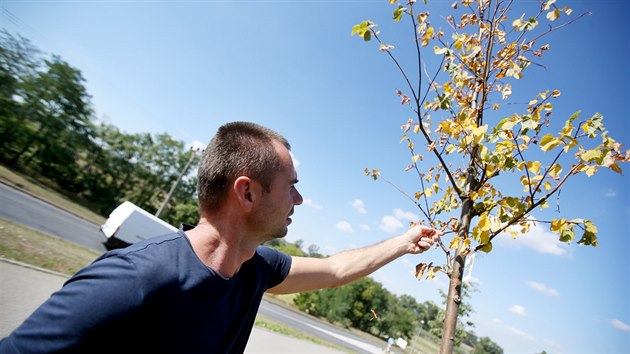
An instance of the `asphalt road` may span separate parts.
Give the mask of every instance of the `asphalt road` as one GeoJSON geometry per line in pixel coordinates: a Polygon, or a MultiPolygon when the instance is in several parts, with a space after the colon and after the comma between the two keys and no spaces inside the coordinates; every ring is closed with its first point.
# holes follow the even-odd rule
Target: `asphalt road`
{"type": "MultiPolygon", "coordinates": [[[[105,252],[106,250],[102,243],[105,239],[98,226],[94,224],[27,194],[0,183],[0,217],[76,243],[99,252],[105,252]]],[[[277,321],[315,337],[334,343],[351,351],[359,353],[382,353],[382,343],[371,342],[347,330],[336,327],[306,315],[263,300],[258,312],[277,321]]]]}
{"type": "Polygon", "coordinates": [[[106,249],[102,243],[106,239],[99,229],[100,225],[96,225],[62,209],[53,206],[28,194],[22,192],[4,184],[0,183],[0,217],[64,239],[94,250],[98,252],[105,252],[106,249]]]}

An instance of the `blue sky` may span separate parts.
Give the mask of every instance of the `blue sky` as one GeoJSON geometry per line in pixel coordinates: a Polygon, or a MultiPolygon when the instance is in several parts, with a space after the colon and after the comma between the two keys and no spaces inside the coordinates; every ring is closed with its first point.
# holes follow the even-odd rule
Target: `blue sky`
{"type": "MultiPolygon", "coordinates": [[[[402,231],[409,220],[419,217],[414,205],[387,183],[363,176],[364,168],[378,168],[390,180],[413,194],[418,180],[403,171],[409,162],[408,150],[400,142],[401,127],[411,115],[400,104],[394,90],[406,88],[395,67],[373,42],[367,44],[350,34],[352,26],[367,18],[377,22],[386,41],[397,46],[396,53],[409,63],[408,41],[391,19],[393,8],[384,1],[10,1],[0,1],[0,26],[25,36],[46,53],[55,53],[83,72],[98,118],[129,132],[166,132],[182,142],[207,142],[221,124],[235,120],[252,120],[277,130],[291,140],[300,180],[298,187],[306,199],[304,205],[297,208],[287,240],[318,245],[325,254],[374,243],[402,231]]],[[[571,180],[543,217],[554,217],[558,201],[562,218],[589,218],[599,227],[599,248],[562,244],[541,225],[515,240],[505,236],[496,242],[493,253],[477,255],[472,274],[479,291],[471,298],[477,335],[490,337],[510,353],[560,352],[565,353],[630,353],[629,284],[629,240],[630,200],[627,177],[605,170],[591,178],[579,176],[571,180]]],[[[514,93],[531,99],[539,91],[558,89],[563,93],[554,103],[554,118],[561,122],[579,109],[585,118],[601,111],[606,125],[618,142],[630,143],[627,109],[629,86],[630,5],[626,0],[590,1],[565,2],[578,14],[591,10],[593,14],[548,37],[552,49],[541,59],[546,67],[530,67],[522,80],[512,82],[514,93]]],[[[438,289],[446,290],[447,277],[418,282],[411,273],[419,261],[444,262],[443,255],[436,250],[430,254],[403,257],[374,274],[390,291],[440,303],[438,289]]],[[[433,26],[445,23],[440,19],[450,13],[450,1],[429,1],[433,26]]],[[[519,6],[536,6],[536,1],[519,1],[519,6]]],[[[430,51],[425,54],[429,66],[435,62],[430,51]]],[[[503,188],[521,190],[520,185],[506,184],[503,188]]]]}

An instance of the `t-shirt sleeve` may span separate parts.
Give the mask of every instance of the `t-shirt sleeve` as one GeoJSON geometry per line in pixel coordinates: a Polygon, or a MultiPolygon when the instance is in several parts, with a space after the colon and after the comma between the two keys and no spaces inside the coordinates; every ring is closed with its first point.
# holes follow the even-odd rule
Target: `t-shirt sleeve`
{"type": "Polygon", "coordinates": [[[272,248],[264,246],[258,246],[257,252],[263,259],[266,264],[269,268],[270,272],[266,289],[274,287],[282,282],[287,276],[291,267],[291,256],[290,256],[272,248]]]}
{"type": "Polygon", "coordinates": [[[73,352],[83,339],[112,322],[125,321],[124,316],[134,312],[141,300],[141,296],[134,264],[123,257],[111,257],[99,259],[80,271],[67,281],[61,289],[56,292],[27,318],[21,325],[0,344],[0,353],[13,351],[27,353],[73,352]]]}

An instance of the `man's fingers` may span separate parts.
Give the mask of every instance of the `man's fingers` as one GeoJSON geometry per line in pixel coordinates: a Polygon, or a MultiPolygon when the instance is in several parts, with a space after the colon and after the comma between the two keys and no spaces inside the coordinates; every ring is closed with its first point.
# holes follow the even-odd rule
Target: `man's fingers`
{"type": "Polygon", "coordinates": [[[430,238],[425,237],[421,238],[417,243],[418,247],[423,251],[430,249],[434,242],[433,238],[430,238]]]}

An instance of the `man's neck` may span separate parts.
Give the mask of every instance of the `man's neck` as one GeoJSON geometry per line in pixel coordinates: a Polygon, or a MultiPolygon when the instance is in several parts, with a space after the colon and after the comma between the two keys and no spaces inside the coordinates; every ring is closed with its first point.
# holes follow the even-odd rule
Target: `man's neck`
{"type": "Polygon", "coordinates": [[[224,225],[220,223],[213,223],[203,218],[196,227],[186,232],[194,251],[201,261],[220,275],[225,278],[229,278],[235,275],[239,270],[242,264],[253,256],[258,245],[257,243],[243,238],[239,229],[236,223],[228,223],[224,225]]]}

